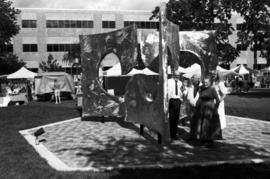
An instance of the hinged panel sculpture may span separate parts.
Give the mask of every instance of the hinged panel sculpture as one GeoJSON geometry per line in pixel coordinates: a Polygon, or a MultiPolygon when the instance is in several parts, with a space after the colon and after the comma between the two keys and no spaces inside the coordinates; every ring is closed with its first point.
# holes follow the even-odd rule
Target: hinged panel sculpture
{"type": "Polygon", "coordinates": [[[123,102],[121,97],[117,97],[108,93],[103,87],[103,79],[99,77],[99,67],[103,58],[110,53],[114,53],[118,58],[120,62],[121,66],[122,75],[124,75],[131,71],[131,70],[136,64],[137,37],[136,30],[136,26],[131,26],[115,31],[107,33],[91,35],[81,35],[80,39],[82,62],[82,84],[83,98],[82,113],[82,117],[99,116],[119,116],[119,105],[123,102]]]}

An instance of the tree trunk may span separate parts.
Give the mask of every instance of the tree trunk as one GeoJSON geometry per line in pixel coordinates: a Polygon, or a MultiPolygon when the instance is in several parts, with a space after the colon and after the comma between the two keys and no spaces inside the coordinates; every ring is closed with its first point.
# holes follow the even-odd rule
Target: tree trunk
{"type": "Polygon", "coordinates": [[[253,48],[254,52],[253,54],[254,56],[254,65],[255,69],[258,69],[257,62],[257,41],[254,41],[254,50],[253,48]]]}

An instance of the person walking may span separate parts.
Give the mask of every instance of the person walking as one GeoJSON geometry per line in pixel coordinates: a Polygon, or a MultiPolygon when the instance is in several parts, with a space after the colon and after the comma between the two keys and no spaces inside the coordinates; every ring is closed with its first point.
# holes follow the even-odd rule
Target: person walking
{"type": "Polygon", "coordinates": [[[179,78],[178,74],[176,73],[172,75],[172,78],[168,79],[168,88],[169,106],[169,118],[170,136],[172,140],[174,140],[178,139],[177,134],[177,129],[180,111],[180,109],[182,94],[181,90],[182,82],[177,78],[179,78]]]}

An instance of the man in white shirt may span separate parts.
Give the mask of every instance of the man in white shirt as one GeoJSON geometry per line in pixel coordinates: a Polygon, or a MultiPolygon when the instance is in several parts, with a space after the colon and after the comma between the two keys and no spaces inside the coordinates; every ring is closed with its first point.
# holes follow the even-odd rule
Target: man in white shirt
{"type": "Polygon", "coordinates": [[[177,127],[179,118],[182,95],[181,89],[182,83],[179,79],[179,75],[178,74],[174,74],[173,73],[172,78],[168,79],[168,88],[169,106],[169,119],[170,131],[170,135],[171,139],[177,139],[177,127]]]}

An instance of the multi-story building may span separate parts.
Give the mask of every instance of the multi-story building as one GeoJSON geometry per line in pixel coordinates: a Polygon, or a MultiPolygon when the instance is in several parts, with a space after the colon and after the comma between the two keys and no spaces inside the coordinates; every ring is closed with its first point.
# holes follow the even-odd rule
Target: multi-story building
{"type": "MultiPolygon", "coordinates": [[[[70,67],[70,65],[62,62],[63,56],[68,51],[79,43],[79,35],[93,34],[106,32],[121,28],[135,22],[139,29],[150,30],[156,29],[158,25],[158,21],[150,21],[151,11],[137,11],[101,10],[81,10],[47,9],[20,8],[21,12],[18,18],[18,23],[21,29],[18,35],[12,40],[13,45],[7,49],[14,52],[18,57],[26,62],[27,68],[37,71],[39,67],[39,62],[47,60],[49,54],[52,54],[54,58],[58,60],[62,67],[70,67]]],[[[239,64],[246,64],[248,67],[253,68],[254,61],[253,60],[253,52],[248,48],[243,48],[239,45],[236,44],[237,36],[237,30],[229,37],[231,44],[241,49],[241,54],[231,65],[232,68],[239,64]]],[[[244,20],[236,14],[233,14],[231,21],[236,30],[244,20]]],[[[265,59],[258,57],[258,63],[260,67],[264,66],[267,63],[265,59]]]]}

